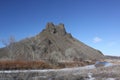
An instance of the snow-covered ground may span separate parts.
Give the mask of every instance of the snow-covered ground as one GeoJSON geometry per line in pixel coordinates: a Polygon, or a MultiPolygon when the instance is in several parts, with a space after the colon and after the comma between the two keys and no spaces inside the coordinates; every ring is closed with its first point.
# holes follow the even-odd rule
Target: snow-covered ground
{"type": "MultiPolygon", "coordinates": [[[[86,69],[95,69],[96,68],[95,65],[86,65],[88,66],[80,67],[69,68],[57,69],[49,69],[39,70],[41,69],[33,70],[6,70],[2,71],[4,70],[0,71],[0,73],[12,73],[25,72],[51,72],[52,71],[57,72],[62,71],[60,72],[65,71],[74,71],[86,69]]],[[[108,67],[113,65],[115,64],[109,63],[108,63],[103,67],[108,67]]]]}
{"type": "MultiPolygon", "coordinates": [[[[92,75],[94,74],[94,70],[98,71],[96,70],[100,68],[97,68],[93,65],[87,65],[89,66],[79,67],[70,68],[56,69],[52,69],[38,70],[8,70],[0,71],[0,74],[4,73],[2,74],[7,74],[16,73],[14,74],[23,73],[39,73],[40,75],[33,76],[32,78],[38,80],[41,78],[47,78],[49,77],[47,76],[51,76],[55,75],[57,77],[65,75],[70,75],[68,74],[72,75],[69,77],[74,76],[81,76],[81,74],[86,74],[87,76],[88,77],[84,80],[98,80],[92,75]],[[48,75],[49,74],[51,75],[48,75]]],[[[114,66],[114,64],[110,63],[107,64],[103,67],[106,68],[111,66],[114,66]]],[[[100,80],[115,80],[115,78],[109,77],[107,78],[104,79],[104,78],[100,80]]],[[[48,78],[50,79],[52,80],[52,78],[48,78]]],[[[1,76],[0,79],[1,80],[1,76]]]]}
{"type": "Polygon", "coordinates": [[[23,73],[28,72],[51,72],[52,71],[57,72],[61,71],[59,72],[66,71],[75,71],[85,69],[94,69],[96,67],[93,65],[87,65],[89,66],[79,67],[70,68],[56,69],[51,69],[39,70],[40,69],[34,70],[4,70],[0,71],[0,73],[12,73],[25,72],[23,73]]]}

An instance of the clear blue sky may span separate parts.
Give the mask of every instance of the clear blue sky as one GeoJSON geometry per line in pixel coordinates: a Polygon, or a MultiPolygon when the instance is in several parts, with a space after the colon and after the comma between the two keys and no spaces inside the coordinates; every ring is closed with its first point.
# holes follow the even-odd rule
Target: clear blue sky
{"type": "MultiPolygon", "coordinates": [[[[56,24],[63,23],[64,23],[66,28],[67,32],[71,33],[74,37],[90,46],[100,50],[106,55],[115,55],[120,56],[120,45],[119,47],[120,41],[120,0],[0,0],[0,40],[7,40],[10,36],[14,36],[16,39],[18,41],[27,37],[36,35],[37,34],[43,29],[45,28],[47,22],[52,22],[56,24]]],[[[0,41],[0,47],[3,47],[2,43],[0,41]]]]}

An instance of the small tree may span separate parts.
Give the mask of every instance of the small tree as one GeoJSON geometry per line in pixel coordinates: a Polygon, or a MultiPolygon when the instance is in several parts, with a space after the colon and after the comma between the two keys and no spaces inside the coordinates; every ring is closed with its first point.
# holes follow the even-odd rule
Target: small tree
{"type": "MultiPolygon", "coordinates": [[[[2,69],[3,73],[0,73],[0,78],[2,78],[4,80],[30,80],[30,77],[32,73],[19,72],[14,74],[15,73],[9,73],[9,74],[4,72],[4,69],[3,71],[2,69]],[[8,78],[5,76],[9,75],[8,78]]],[[[16,42],[14,37],[12,36],[11,35],[7,41],[5,40],[1,40],[1,41],[3,44],[7,49],[8,53],[8,57],[10,60],[14,60],[16,55],[17,53],[18,55],[17,49],[15,45],[16,43],[14,42],[16,42]]]]}
{"type": "Polygon", "coordinates": [[[14,48],[15,39],[12,35],[8,40],[9,41],[2,40],[3,45],[7,48],[9,55],[8,53],[8,57],[12,60],[14,59],[14,53],[15,51],[14,50],[15,46],[14,48]]]}

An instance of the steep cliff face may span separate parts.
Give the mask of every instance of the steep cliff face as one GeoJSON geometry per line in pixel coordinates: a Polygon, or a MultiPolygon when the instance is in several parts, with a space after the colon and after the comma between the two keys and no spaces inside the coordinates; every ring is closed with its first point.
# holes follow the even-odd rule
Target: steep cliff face
{"type": "MultiPolygon", "coordinates": [[[[104,55],[99,51],[88,46],[80,41],[79,41],[73,37],[72,36],[71,34],[67,33],[65,29],[64,24],[55,25],[52,23],[48,23],[46,26],[46,28],[44,30],[34,37],[25,39],[13,44],[13,49],[10,51],[14,52],[12,54],[14,55],[13,59],[19,59],[17,58],[28,60],[37,60],[44,59],[42,60],[47,59],[45,60],[50,59],[54,59],[59,61],[64,60],[69,60],[71,61],[75,59],[75,58],[80,59],[86,60],[87,59],[100,59],[104,57],[104,55]]],[[[1,55],[4,52],[0,52],[1,55]]],[[[9,51],[8,52],[9,54],[9,51]]]]}

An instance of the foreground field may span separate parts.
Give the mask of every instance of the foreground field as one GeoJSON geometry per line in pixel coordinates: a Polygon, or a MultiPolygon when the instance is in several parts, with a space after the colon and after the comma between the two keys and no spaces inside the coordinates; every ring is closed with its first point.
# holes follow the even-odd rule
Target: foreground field
{"type": "Polygon", "coordinates": [[[51,63],[47,61],[41,61],[43,60],[39,61],[22,61],[24,60],[18,61],[13,61],[7,60],[9,61],[6,60],[4,61],[0,61],[0,70],[22,70],[37,69],[54,69],[58,68],[57,69],[64,68],[68,67],[66,68],[75,67],[79,67],[88,65],[93,64],[95,63],[93,62],[85,61],[81,61],[67,62],[63,61],[65,62],[57,62],[55,65],[53,61],[53,63],[51,63]]]}
{"type": "Polygon", "coordinates": [[[107,67],[103,67],[95,68],[95,66],[93,65],[88,65],[90,66],[81,67],[71,68],[57,69],[53,69],[37,70],[12,70],[0,71],[0,80],[120,80],[120,65],[114,65],[107,67]]]}
{"type": "Polygon", "coordinates": [[[17,61],[18,62],[14,61],[12,62],[10,61],[0,62],[0,80],[120,80],[120,66],[119,62],[120,62],[119,60],[107,60],[109,59],[105,60],[112,63],[112,65],[110,65],[99,67],[96,68],[94,64],[92,65],[87,65],[79,67],[67,68],[61,68],[61,69],[57,67],[57,68],[52,66],[54,65],[48,65],[50,64],[41,61],[37,62],[35,61],[31,62],[17,61]]]}

